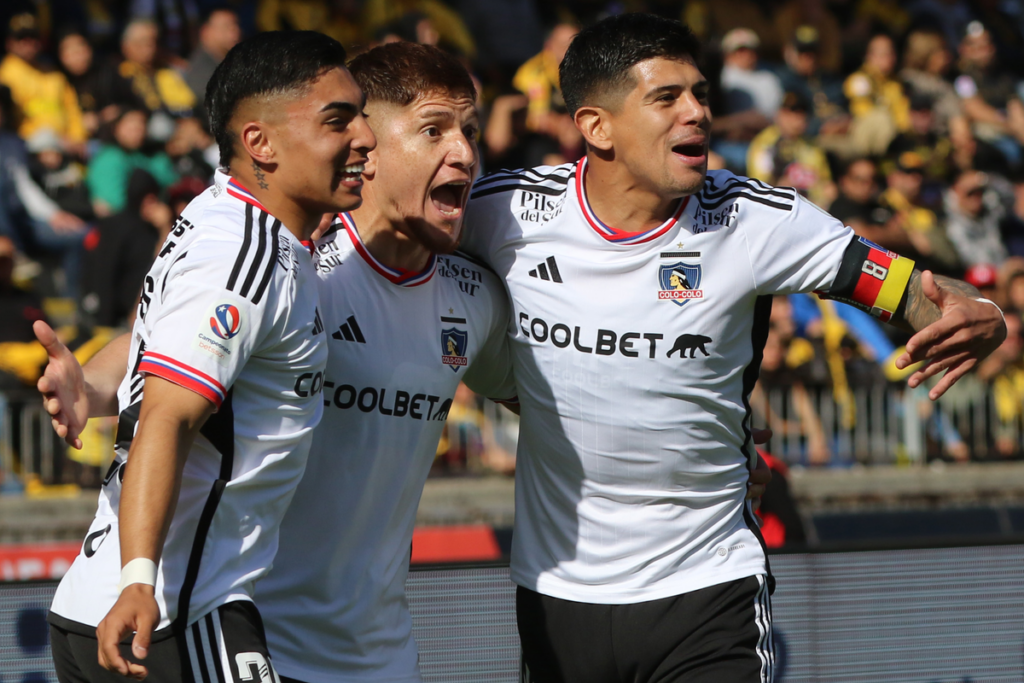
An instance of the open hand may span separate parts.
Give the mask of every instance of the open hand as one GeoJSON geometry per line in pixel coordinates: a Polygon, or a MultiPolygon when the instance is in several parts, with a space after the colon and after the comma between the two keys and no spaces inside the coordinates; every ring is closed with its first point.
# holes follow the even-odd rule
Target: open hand
{"type": "Polygon", "coordinates": [[[89,414],[89,407],[82,368],[75,357],[59,339],[50,326],[42,321],[36,321],[33,326],[34,334],[47,351],[48,362],[43,375],[37,382],[37,389],[42,393],[44,408],[51,417],[51,422],[56,433],[69,445],[77,449],[82,449],[82,442],[79,436],[85,427],[89,414]]]}
{"type": "Polygon", "coordinates": [[[933,401],[946,392],[955,382],[1000,345],[1006,336],[1006,327],[998,306],[970,298],[939,285],[929,270],[921,273],[922,292],[941,312],[940,319],[917,332],[906,345],[906,352],[896,359],[896,368],[903,369],[916,362],[928,361],[924,367],[911,375],[907,383],[914,389],[926,380],[944,371],[943,376],[929,392],[929,396],[933,401]]]}

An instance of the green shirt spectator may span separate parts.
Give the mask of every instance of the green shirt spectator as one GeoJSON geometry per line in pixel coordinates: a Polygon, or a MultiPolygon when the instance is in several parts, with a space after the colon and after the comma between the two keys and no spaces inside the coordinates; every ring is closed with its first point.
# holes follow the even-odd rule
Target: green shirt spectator
{"type": "Polygon", "coordinates": [[[126,202],[126,189],[129,177],[135,168],[144,169],[156,179],[163,190],[179,180],[168,155],[162,151],[147,155],[141,151],[146,132],[147,113],[139,110],[129,110],[124,112],[114,125],[113,132],[114,142],[103,146],[89,164],[86,182],[95,211],[98,216],[107,216],[122,210],[126,202]]]}

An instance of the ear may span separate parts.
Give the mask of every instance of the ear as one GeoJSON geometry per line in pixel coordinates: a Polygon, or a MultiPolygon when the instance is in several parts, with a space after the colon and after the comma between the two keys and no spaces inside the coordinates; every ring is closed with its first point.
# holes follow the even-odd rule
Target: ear
{"type": "Polygon", "coordinates": [[[268,125],[260,121],[251,121],[241,125],[240,138],[245,153],[252,161],[262,164],[270,164],[274,162],[275,158],[274,150],[268,134],[268,125]]]}
{"type": "Polygon", "coordinates": [[[600,107],[594,106],[585,106],[578,109],[573,118],[575,124],[589,146],[596,149],[607,151],[612,149],[611,131],[612,125],[610,112],[600,107]]]}

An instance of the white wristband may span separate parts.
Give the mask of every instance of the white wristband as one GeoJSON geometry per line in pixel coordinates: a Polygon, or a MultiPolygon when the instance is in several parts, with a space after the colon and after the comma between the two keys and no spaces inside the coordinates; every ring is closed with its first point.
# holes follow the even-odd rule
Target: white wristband
{"type": "Polygon", "coordinates": [[[999,306],[994,302],[986,298],[980,297],[975,297],[973,300],[984,303],[988,303],[996,307],[1003,319],[1005,324],[1005,316],[1003,312],[999,306]]]}
{"type": "Polygon", "coordinates": [[[152,560],[148,558],[137,558],[128,562],[121,570],[121,577],[118,586],[118,595],[129,585],[139,583],[155,587],[157,574],[157,564],[152,560]]]}

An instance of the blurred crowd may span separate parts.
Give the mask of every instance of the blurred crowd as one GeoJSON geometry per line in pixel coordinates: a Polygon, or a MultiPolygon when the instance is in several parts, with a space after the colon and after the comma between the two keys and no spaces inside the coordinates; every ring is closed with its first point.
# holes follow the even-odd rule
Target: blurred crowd
{"type": "MultiPolygon", "coordinates": [[[[394,39],[434,44],[461,56],[480,87],[483,170],[571,162],[583,154],[583,143],[559,95],[558,66],[577,29],[614,12],[645,11],[683,20],[704,40],[701,68],[712,84],[713,137],[711,165],[796,189],[873,241],[917,260],[920,267],[966,279],[1006,310],[1011,336],[948,401],[983,402],[998,418],[990,440],[999,458],[1020,456],[1024,374],[1020,321],[1024,297],[1024,4],[1013,0],[297,0],[6,0],[0,12],[5,39],[0,79],[0,393],[32,386],[45,360],[30,331],[33,320],[49,319],[84,360],[110,336],[130,325],[142,279],[178,212],[210,183],[218,159],[203,107],[206,83],[231,46],[254,32],[290,28],[322,31],[342,41],[352,55],[394,39]]],[[[845,426],[855,421],[852,396],[862,387],[895,386],[906,377],[891,363],[907,338],[849,307],[801,295],[777,301],[759,387],[761,420],[794,426],[804,445],[803,464],[820,465],[833,460],[817,397],[826,390],[845,426]],[[793,397],[785,415],[774,414],[766,397],[778,389],[793,397]]],[[[439,449],[438,470],[512,469],[504,448],[480,459],[488,427],[477,398],[464,397],[464,420],[449,430],[439,449]]],[[[936,457],[959,460],[975,457],[965,436],[935,416],[936,457]]]]}

